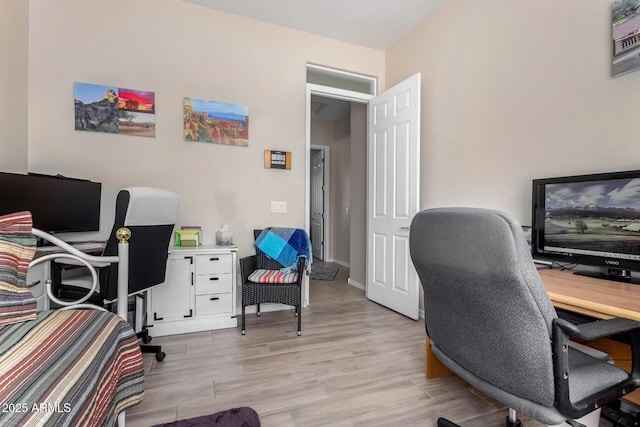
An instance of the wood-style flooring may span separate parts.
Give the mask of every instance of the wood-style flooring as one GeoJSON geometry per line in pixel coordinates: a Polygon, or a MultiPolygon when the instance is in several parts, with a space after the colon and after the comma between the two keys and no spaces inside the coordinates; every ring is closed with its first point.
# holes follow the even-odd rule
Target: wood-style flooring
{"type": "MultiPolygon", "coordinates": [[[[239,328],[154,338],[153,343],[161,344],[167,355],[163,362],[157,362],[153,355],[145,354],[146,388],[144,402],[127,411],[126,427],[146,426],[204,415],[239,406],[249,406],[256,409],[264,427],[313,426],[435,426],[438,417],[443,416],[466,427],[503,426],[507,410],[504,406],[483,396],[455,376],[431,380],[425,379],[425,332],[423,320],[414,321],[367,300],[363,291],[347,284],[348,269],[341,267],[334,281],[310,281],[310,306],[302,311],[302,337],[296,334],[296,320],[292,310],[262,313],[261,317],[251,314],[247,316],[246,336],[242,336],[239,328]]],[[[537,427],[543,424],[521,417],[527,427],[537,427]]]]}

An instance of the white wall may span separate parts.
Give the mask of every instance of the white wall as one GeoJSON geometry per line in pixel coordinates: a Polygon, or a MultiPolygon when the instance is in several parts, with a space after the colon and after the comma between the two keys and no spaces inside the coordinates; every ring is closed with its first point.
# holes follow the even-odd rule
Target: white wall
{"type": "Polygon", "coordinates": [[[490,207],[509,211],[524,224],[530,224],[531,179],[545,177],[640,168],[640,129],[638,115],[640,92],[640,70],[615,78],[611,77],[611,22],[610,1],[594,0],[539,0],[526,2],[507,0],[480,1],[474,0],[458,0],[445,2],[406,38],[387,52],[387,81],[389,87],[416,72],[422,72],[421,208],[449,205],[490,207]]]}
{"type": "Polygon", "coordinates": [[[27,141],[28,137],[27,116],[27,93],[28,49],[28,18],[29,2],[22,0],[0,0],[0,91],[2,95],[0,99],[0,171],[24,173],[27,169],[27,141]]]}
{"type": "Polygon", "coordinates": [[[351,134],[350,143],[351,151],[350,155],[351,159],[350,166],[351,180],[350,221],[350,274],[349,279],[353,284],[364,286],[366,282],[366,183],[367,168],[366,166],[367,158],[367,108],[365,104],[351,103],[351,134]]]}
{"type": "Polygon", "coordinates": [[[331,241],[330,259],[345,266],[349,266],[350,244],[350,217],[349,213],[351,197],[351,144],[350,140],[351,130],[350,114],[334,121],[334,137],[330,144],[330,187],[330,195],[331,241]]]}
{"type": "Polygon", "coordinates": [[[182,196],[179,225],[202,225],[205,230],[205,242],[212,242],[214,230],[225,223],[229,224],[241,254],[252,253],[252,229],[272,225],[303,226],[305,206],[305,133],[306,63],[315,63],[379,77],[384,87],[384,53],[220,12],[178,0],[115,0],[108,2],[77,0],[30,0],[29,81],[29,170],[87,178],[103,182],[104,192],[103,231],[112,220],[113,198],[118,188],[131,185],[152,185],[176,191],[182,196]],[[73,123],[73,82],[83,82],[154,91],[156,95],[156,139],[75,131],[73,123]],[[250,118],[249,147],[243,148],[182,141],[182,101],[184,96],[248,105],[250,118]],[[292,151],[292,171],[268,170],[263,168],[264,149],[292,151]],[[285,200],[289,211],[285,214],[270,214],[270,200],[285,200]]]}
{"type": "Polygon", "coordinates": [[[204,225],[209,241],[216,227],[229,222],[243,253],[249,252],[253,227],[304,224],[304,165],[305,63],[316,63],[379,77],[381,90],[419,71],[423,74],[421,206],[464,205],[487,206],[510,211],[524,224],[529,224],[531,178],[639,168],[637,101],[640,94],[640,70],[613,79],[610,75],[610,2],[599,0],[540,0],[532,2],[456,0],[444,2],[414,32],[385,53],[222,13],[178,0],[117,0],[102,3],[79,0],[30,0],[28,11],[23,0],[1,0],[0,9],[2,40],[0,82],[3,95],[0,118],[1,169],[25,170],[25,146],[18,141],[28,139],[28,168],[33,171],[84,177],[104,182],[106,196],[105,216],[110,222],[112,197],[120,186],[143,184],[170,188],[184,196],[179,223],[204,225]],[[74,131],[72,99],[75,81],[156,91],[158,136],[152,139],[74,131]],[[228,147],[181,141],[182,98],[186,96],[248,105],[251,119],[249,148],[228,147]],[[293,151],[293,171],[263,170],[263,149],[280,149],[293,151]],[[289,211],[286,215],[269,213],[270,200],[287,200],[289,211]],[[28,134],[23,112],[28,90],[28,134]],[[28,57],[28,89],[24,85],[28,57]]]}

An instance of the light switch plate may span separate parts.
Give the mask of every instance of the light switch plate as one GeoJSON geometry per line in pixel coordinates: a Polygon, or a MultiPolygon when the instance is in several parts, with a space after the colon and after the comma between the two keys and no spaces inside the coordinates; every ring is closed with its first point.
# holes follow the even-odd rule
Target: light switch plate
{"type": "Polygon", "coordinates": [[[286,201],[271,201],[271,212],[274,213],[286,213],[287,211],[287,206],[286,201]]]}

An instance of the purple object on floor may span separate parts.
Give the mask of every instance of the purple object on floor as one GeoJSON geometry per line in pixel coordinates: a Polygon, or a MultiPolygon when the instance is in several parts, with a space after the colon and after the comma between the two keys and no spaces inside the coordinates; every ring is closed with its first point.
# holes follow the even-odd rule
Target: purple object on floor
{"type": "Polygon", "coordinates": [[[219,427],[260,427],[261,424],[257,412],[251,408],[247,407],[240,407],[219,412],[212,414],[184,420],[179,420],[171,423],[159,424],[153,427],[210,427],[214,426],[219,427]]]}

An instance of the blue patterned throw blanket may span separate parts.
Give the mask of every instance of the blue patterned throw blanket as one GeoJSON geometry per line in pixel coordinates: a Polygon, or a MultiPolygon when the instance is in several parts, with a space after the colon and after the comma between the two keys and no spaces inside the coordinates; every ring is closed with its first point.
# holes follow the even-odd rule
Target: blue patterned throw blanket
{"type": "Polygon", "coordinates": [[[274,227],[272,228],[263,230],[256,241],[255,246],[271,258],[277,261],[281,264],[288,270],[296,269],[299,257],[307,257],[306,265],[308,271],[312,261],[310,240],[305,230],[294,228],[280,228],[274,227]]]}

